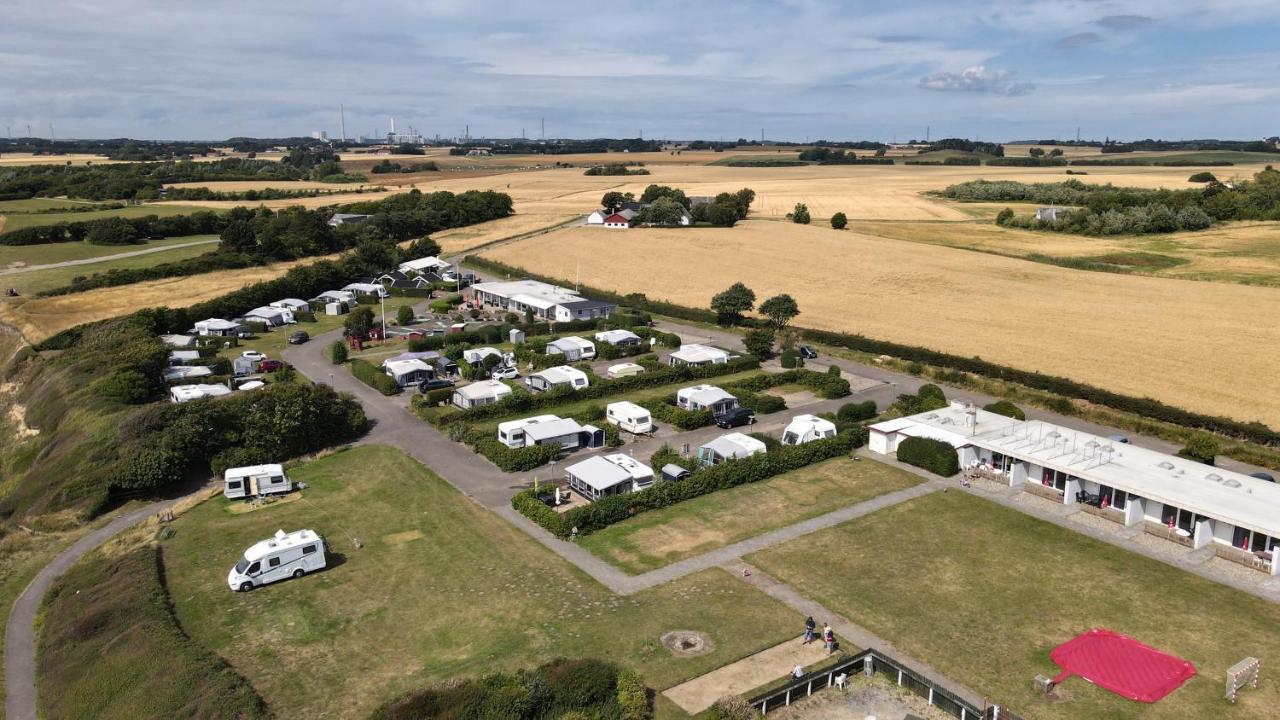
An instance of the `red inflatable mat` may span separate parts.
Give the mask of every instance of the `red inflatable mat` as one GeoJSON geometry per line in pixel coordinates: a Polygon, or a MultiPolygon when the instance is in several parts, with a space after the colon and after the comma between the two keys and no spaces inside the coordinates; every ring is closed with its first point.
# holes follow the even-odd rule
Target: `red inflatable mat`
{"type": "Polygon", "coordinates": [[[1092,629],[1055,648],[1049,657],[1064,670],[1054,680],[1055,685],[1075,674],[1092,683],[1130,699],[1143,702],[1156,702],[1180,686],[1197,673],[1194,665],[1190,662],[1150,647],[1124,635],[1105,629],[1092,629]]]}

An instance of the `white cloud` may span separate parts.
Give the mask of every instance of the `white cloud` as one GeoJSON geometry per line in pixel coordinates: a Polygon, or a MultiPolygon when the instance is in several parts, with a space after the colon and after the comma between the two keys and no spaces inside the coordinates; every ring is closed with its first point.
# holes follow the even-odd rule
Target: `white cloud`
{"type": "Polygon", "coordinates": [[[925,89],[941,91],[987,93],[1010,96],[1026,95],[1035,89],[1034,83],[1014,80],[1015,71],[989,69],[983,65],[977,65],[958,72],[941,72],[921,78],[919,86],[925,89]]]}

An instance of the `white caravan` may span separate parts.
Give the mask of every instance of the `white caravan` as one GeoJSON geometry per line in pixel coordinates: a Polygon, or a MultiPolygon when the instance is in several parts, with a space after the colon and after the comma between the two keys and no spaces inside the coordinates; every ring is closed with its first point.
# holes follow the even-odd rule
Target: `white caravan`
{"type": "Polygon", "coordinates": [[[620,401],[606,405],[606,419],[608,423],[615,425],[621,430],[637,434],[647,434],[654,430],[650,411],[634,403],[627,401],[620,401]]]}
{"type": "Polygon", "coordinates": [[[224,495],[229,499],[235,499],[290,492],[293,488],[291,481],[285,474],[281,464],[265,464],[227,469],[224,474],[224,495]]]}
{"type": "Polygon", "coordinates": [[[256,587],[288,578],[299,578],[308,573],[323,569],[326,565],[326,547],[323,539],[312,530],[306,529],[290,533],[278,530],[272,538],[256,543],[249,548],[228,574],[228,584],[233,591],[248,591],[256,587]]]}

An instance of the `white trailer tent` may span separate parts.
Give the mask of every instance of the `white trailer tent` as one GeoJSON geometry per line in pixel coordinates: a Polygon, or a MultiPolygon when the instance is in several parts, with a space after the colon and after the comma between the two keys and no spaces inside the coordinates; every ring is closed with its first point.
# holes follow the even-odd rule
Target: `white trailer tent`
{"type": "Polygon", "coordinates": [[[606,377],[611,379],[640,374],[645,372],[645,368],[639,364],[633,363],[621,363],[609,367],[606,372],[606,377]]]}
{"type": "Polygon", "coordinates": [[[511,387],[498,380],[486,380],[472,383],[457,389],[453,393],[451,399],[452,404],[462,409],[466,409],[495,403],[512,393],[511,387]]]}
{"type": "Polygon", "coordinates": [[[287,310],[293,313],[306,312],[310,310],[310,306],[307,301],[295,298],[286,298],[281,300],[270,303],[269,306],[276,308],[287,310]]]}
{"type": "Polygon", "coordinates": [[[356,282],[343,286],[342,290],[351,292],[357,296],[372,296],[382,298],[389,297],[389,293],[382,284],[374,283],[368,283],[356,282]]]}
{"type": "Polygon", "coordinates": [[[169,366],[186,366],[199,361],[201,357],[199,351],[195,350],[174,350],[169,353],[169,366]]]}
{"type": "Polygon", "coordinates": [[[398,386],[402,388],[420,383],[434,377],[434,369],[422,360],[414,359],[407,359],[403,360],[388,360],[383,363],[384,372],[395,380],[398,386]]]}
{"type": "Polygon", "coordinates": [[[210,367],[204,366],[176,366],[166,368],[162,370],[162,378],[166,383],[200,378],[213,375],[213,371],[210,367]]]}
{"type": "Polygon", "coordinates": [[[1280,547],[1280,485],[1240,473],[1043,421],[1022,421],[985,411],[961,402],[953,402],[949,407],[871,425],[869,449],[886,454],[894,452],[905,437],[932,437],[954,445],[961,467],[1019,488],[1033,486],[1035,492],[1058,500],[1065,505],[1086,504],[1098,509],[1093,514],[1194,549],[1211,547],[1215,555],[1273,575],[1280,575],[1276,554],[1280,547]]]}
{"type": "Polygon", "coordinates": [[[784,430],[781,441],[782,445],[798,445],[813,441],[836,436],[836,425],[830,421],[811,414],[803,414],[794,417],[784,430]]]}
{"type": "Polygon", "coordinates": [[[442,260],[435,256],[430,256],[404,262],[398,266],[398,270],[407,275],[434,273],[438,274],[443,271],[451,267],[450,263],[442,260]]]}
{"type": "MultiPolygon", "coordinates": [[[[321,293],[315,298],[311,299],[311,303],[327,306],[332,303],[338,303],[350,308],[356,306],[358,302],[354,293],[350,291],[342,290],[329,290],[321,293]]],[[[338,313],[328,313],[331,314],[340,314],[338,313]]]]}
{"type": "Polygon", "coordinates": [[[688,411],[710,410],[714,416],[718,417],[738,407],[739,403],[737,398],[721,388],[706,384],[695,385],[677,390],[677,406],[688,411]]]}
{"type": "Polygon", "coordinates": [[[278,327],[295,322],[292,310],[269,306],[263,306],[250,310],[244,314],[243,319],[250,322],[260,322],[270,327],[278,327]]]}
{"type": "Polygon", "coordinates": [[[763,442],[742,433],[728,433],[706,443],[699,448],[697,457],[699,464],[704,466],[720,464],[730,460],[744,458],[757,454],[765,453],[767,449],[763,442]]]}
{"type": "Polygon", "coordinates": [[[255,587],[290,578],[299,578],[308,573],[323,569],[326,565],[326,549],[324,539],[312,530],[307,529],[288,534],[279,529],[272,538],[253,544],[229,572],[227,580],[230,588],[237,591],[249,591],[255,587]]]}
{"type": "Polygon", "coordinates": [[[477,368],[482,365],[486,357],[491,356],[496,356],[500,361],[504,361],[504,354],[499,350],[492,347],[479,347],[464,350],[462,354],[463,361],[477,368]]]}
{"type": "Polygon", "coordinates": [[[201,336],[238,336],[249,331],[248,327],[241,323],[218,318],[211,318],[194,323],[194,333],[201,336]]]}
{"type": "Polygon", "coordinates": [[[565,471],[570,488],[589,501],[594,501],[611,495],[628,494],[652,484],[654,477],[652,469],[622,453],[603,456],[596,456],[568,466],[565,471]]]}
{"type": "Polygon", "coordinates": [[[527,445],[557,445],[566,450],[573,450],[583,447],[593,448],[604,446],[604,432],[593,425],[580,425],[576,420],[565,418],[555,419],[526,426],[524,430],[527,445]]]}
{"type": "Polygon", "coordinates": [[[292,482],[285,473],[282,464],[264,464],[263,465],[229,468],[224,473],[224,496],[230,499],[235,499],[290,492],[293,488],[292,482]]]}
{"type": "Polygon", "coordinates": [[[682,365],[699,366],[727,363],[730,356],[728,352],[721,349],[699,344],[683,344],[679,349],[671,353],[668,358],[668,363],[672,366],[682,365]]]}
{"type": "Polygon", "coordinates": [[[617,346],[633,346],[641,344],[642,339],[637,335],[629,330],[619,329],[597,332],[594,336],[595,341],[617,346]]]}
{"type": "Polygon", "coordinates": [[[563,355],[567,363],[596,358],[596,351],[594,343],[578,336],[567,336],[550,342],[546,345],[545,354],[550,355],[563,355]]]}
{"type": "Polygon", "coordinates": [[[561,419],[555,415],[541,415],[527,418],[499,423],[497,433],[499,441],[508,447],[514,449],[525,447],[528,443],[525,433],[525,429],[532,425],[561,419]]]}
{"type": "Polygon", "coordinates": [[[556,366],[529,375],[526,379],[526,384],[533,390],[544,391],[563,386],[576,390],[589,387],[589,379],[583,371],[567,366],[556,366]]]}
{"type": "Polygon", "coordinates": [[[182,403],[205,398],[215,398],[230,394],[231,390],[226,386],[218,384],[191,384],[173,386],[169,391],[171,401],[175,403],[182,403]]]}
{"type": "Polygon", "coordinates": [[[621,430],[637,434],[646,434],[652,432],[654,428],[650,411],[630,401],[619,401],[606,405],[606,422],[615,425],[621,430]]]}

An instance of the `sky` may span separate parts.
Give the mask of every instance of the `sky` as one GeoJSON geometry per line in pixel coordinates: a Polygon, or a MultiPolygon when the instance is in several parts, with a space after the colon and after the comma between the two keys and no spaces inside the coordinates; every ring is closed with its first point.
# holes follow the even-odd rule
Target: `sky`
{"type": "Polygon", "coordinates": [[[413,127],[429,136],[515,137],[545,137],[760,138],[790,141],[962,137],[993,141],[1059,138],[1165,139],[1214,138],[1249,139],[1280,134],[1280,3],[1275,0],[937,0],[885,2],[798,0],[611,3],[547,0],[502,3],[485,0],[372,0],[336,3],[319,0],[168,0],[6,0],[0,16],[0,120],[11,134],[68,137],[215,140],[236,136],[281,137],[340,132],[339,105],[344,105],[347,136],[385,133],[393,116],[400,131],[413,127]]]}

